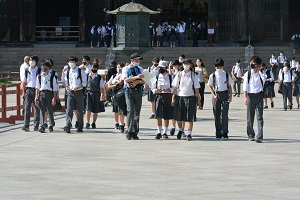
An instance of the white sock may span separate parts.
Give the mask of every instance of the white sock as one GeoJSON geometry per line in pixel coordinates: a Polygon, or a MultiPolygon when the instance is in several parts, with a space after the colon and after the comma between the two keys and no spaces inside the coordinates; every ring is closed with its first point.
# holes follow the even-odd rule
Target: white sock
{"type": "Polygon", "coordinates": [[[166,134],[168,130],[168,127],[164,127],[164,133],[166,134]]]}
{"type": "Polygon", "coordinates": [[[187,136],[192,134],[192,131],[187,131],[189,130],[185,131],[185,135],[187,136]]]}
{"type": "Polygon", "coordinates": [[[179,131],[183,131],[183,129],[181,128],[179,128],[179,131]]]}
{"type": "Polygon", "coordinates": [[[157,126],[158,133],[161,133],[162,131],[162,126],[157,126]]]}

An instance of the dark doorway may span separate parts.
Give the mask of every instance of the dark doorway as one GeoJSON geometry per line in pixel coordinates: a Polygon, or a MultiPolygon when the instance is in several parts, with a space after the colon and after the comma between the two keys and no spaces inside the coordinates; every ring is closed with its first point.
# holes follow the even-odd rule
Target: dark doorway
{"type": "Polygon", "coordinates": [[[288,33],[290,37],[295,34],[295,33],[300,34],[300,11],[299,13],[300,5],[300,1],[298,0],[290,0],[289,3],[289,33],[288,33]]]}
{"type": "Polygon", "coordinates": [[[79,0],[37,0],[36,3],[36,26],[58,26],[59,24],[60,17],[69,17],[71,18],[70,23],[71,26],[78,26],[79,24],[79,0]]]}

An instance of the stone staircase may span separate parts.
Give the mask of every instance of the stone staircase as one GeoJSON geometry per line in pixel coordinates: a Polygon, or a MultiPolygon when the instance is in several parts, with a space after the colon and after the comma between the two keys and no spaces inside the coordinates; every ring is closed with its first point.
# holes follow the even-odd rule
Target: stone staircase
{"type": "MultiPolygon", "coordinates": [[[[41,61],[46,58],[50,58],[54,60],[54,70],[61,72],[62,68],[67,62],[67,58],[72,55],[78,57],[80,61],[83,55],[89,55],[91,59],[98,58],[102,60],[103,62],[102,68],[105,68],[104,64],[107,60],[107,54],[110,54],[109,49],[105,48],[90,48],[86,47],[68,48],[27,48],[23,47],[19,48],[13,47],[8,48],[4,47],[0,49],[0,71],[8,71],[17,72],[19,71],[19,67],[23,62],[23,57],[26,55],[38,55],[41,61]]],[[[185,54],[186,56],[194,61],[198,58],[202,58],[206,66],[209,73],[213,73],[214,69],[213,65],[216,58],[223,58],[225,62],[225,70],[230,72],[232,65],[236,63],[236,59],[240,59],[242,63],[245,61],[245,47],[225,47],[219,46],[217,47],[178,47],[172,48],[168,47],[158,48],[152,48],[145,50],[138,51],[144,58],[141,63],[142,67],[146,68],[150,66],[153,58],[156,57],[164,56],[165,60],[171,60],[178,59],[179,54],[185,54]]],[[[290,61],[292,57],[292,48],[288,46],[259,46],[255,47],[254,54],[260,56],[265,63],[268,63],[270,56],[274,52],[277,56],[282,49],[290,61]]],[[[111,51],[116,57],[116,61],[120,63],[130,62],[130,55],[135,51],[111,51]]],[[[295,58],[299,60],[299,55],[295,58]]]]}

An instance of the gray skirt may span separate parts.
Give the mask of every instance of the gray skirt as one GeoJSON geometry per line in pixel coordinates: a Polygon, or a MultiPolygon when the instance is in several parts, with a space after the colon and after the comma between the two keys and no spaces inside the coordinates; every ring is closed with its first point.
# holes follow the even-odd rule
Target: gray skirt
{"type": "Polygon", "coordinates": [[[195,96],[188,96],[186,97],[178,96],[175,101],[174,114],[174,120],[179,121],[191,122],[195,121],[196,117],[196,107],[197,103],[196,98],[195,96]]]}
{"type": "Polygon", "coordinates": [[[162,118],[166,120],[173,119],[173,106],[171,105],[172,99],[172,94],[170,93],[163,93],[161,94],[156,94],[155,97],[155,114],[156,118],[162,118]]]}
{"type": "Polygon", "coordinates": [[[294,97],[300,97],[300,84],[295,84],[293,94],[294,97]]]}
{"type": "Polygon", "coordinates": [[[100,91],[96,91],[94,92],[88,91],[87,94],[87,102],[86,109],[87,111],[91,111],[93,113],[100,113],[101,111],[101,104],[103,104],[103,102],[100,102],[100,91]]]}

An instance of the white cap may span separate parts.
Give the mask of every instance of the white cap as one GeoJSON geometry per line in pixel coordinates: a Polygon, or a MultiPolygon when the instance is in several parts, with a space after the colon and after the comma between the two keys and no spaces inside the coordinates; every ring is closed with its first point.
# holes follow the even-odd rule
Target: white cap
{"type": "Polygon", "coordinates": [[[158,67],[162,67],[166,68],[168,66],[168,62],[164,60],[163,60],[159,62],[158,67]]]}

